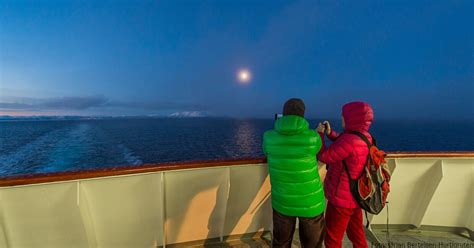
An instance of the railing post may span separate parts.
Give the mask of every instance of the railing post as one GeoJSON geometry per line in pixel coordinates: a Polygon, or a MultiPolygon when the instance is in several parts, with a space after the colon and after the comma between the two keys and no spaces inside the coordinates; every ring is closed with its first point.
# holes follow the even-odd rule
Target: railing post
{"type": "Polygon", "coordinates": [[[1,239],[0,240],[0,245],[4,245],[7,248],[9,248],[10,247],[7,234],[6,232],[7,232],[5,225],[5,219],[3,213],[3,203],[1,195],[1,189],[0,191],[0,226],[1,234],[3,238],[1,239]]]}
{"type": "Polygon", "coordinates": [[[161,192],[161,200],[162,208],[161,206],[162,226],[162,247],[165,248],[166,248],[166,242],[167,244],[166,235],[166,205],[165,186],[165,172],[161,172],[160,174],[161,192]]]}
{"type": "Polygon", "coordinates": [[[80,214],[84,229],[85,229],[86,234],[88,242],[90,248],[94,248],[97,247],[97,242],[96,235],[92,220],[88,202],[85,192],[81,183],[81,181],[77,181],[77,192],[76,190],[77,198],[77,204],[80,214]]]}

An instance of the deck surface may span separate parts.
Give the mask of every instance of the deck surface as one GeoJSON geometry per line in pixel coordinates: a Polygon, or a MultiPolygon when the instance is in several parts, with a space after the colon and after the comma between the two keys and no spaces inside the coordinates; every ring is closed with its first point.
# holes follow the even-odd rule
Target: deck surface
{"type": "MultiPolygon", "coordinates": [[[[390,230],[390,248],[474,248],[474,242],[470,240],[467,236],[444,232],[432,231],[407,230],[405,231],[396,231],[390,230]]],[[[201,248],[199,247],[214,248],[232,247],[239,248],[246,248],[250,247],[255,248],[262,247],[271,247],[270,242],[271,236],[267,234],[260,237],[248,238],[232,239],[225,242],[210,242],[205,245],[200,244],[192,245],[186,245],[186,247],[201,248]]],[[[379,248],[388,247],[387,236],[385,230],[375,230],[374,232],[382,243],[382,245],[372,245],[369,241],[369,247],[379,248]]],[[[299,236],[297,232],[295,232],[292,248],[301,247],[299,240],[299,236]]],[[[353,247],[351,243],[345,236],[343,243],[343,248],[353,247]]]]}

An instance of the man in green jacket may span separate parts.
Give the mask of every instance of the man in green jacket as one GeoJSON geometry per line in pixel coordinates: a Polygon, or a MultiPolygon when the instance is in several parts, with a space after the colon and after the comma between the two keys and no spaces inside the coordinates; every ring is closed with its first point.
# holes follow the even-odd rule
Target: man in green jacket
{"type": "Polygon", "coordinates": [[[273,219],[273,234],[272,247],[291,247],[293,234],[295,230],[296,218],[299,218],[299,231],[302,247],[322,247],[325,230],[324,225],[325,200],[323,188],[318,171],[317,160],[316,156],[321,147],[320,136],[313,130],[309,128],[309,124],[304,117],[305,107],[303,100],[294,98],[285,102],[283,110],[283,116],[275,121],[274,129],[265,132],[263,138],[263,149],[268,161],[272,195],[273,219]]]}

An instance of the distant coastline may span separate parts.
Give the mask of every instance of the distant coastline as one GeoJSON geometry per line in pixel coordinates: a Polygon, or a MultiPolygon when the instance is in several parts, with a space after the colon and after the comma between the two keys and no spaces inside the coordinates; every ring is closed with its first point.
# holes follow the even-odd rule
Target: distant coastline
{"type": "Polygon", "coordinates": [[[134,115],[112,116],[85,116],[63,115],[53,115],[49,116],[45,115],[29,116],[18,116],[4,115],[0,115],[0,122],[3,121],[58,121],[81,120],[99,120],[130,119],[150,119],[173,118],[204,118],[208,117],[215,118],[224,118],[226,117],[212,116],[205,112],[193,111],[185,111],[181,112],[177,112],[167,115],[134,115]]]}

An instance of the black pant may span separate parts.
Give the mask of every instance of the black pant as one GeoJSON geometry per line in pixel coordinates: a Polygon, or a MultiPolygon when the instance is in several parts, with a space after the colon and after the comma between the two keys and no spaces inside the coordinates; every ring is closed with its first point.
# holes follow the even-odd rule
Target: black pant
{"type": "Polygon", "coordinates": [[[300,219],[299,220],[299,233],[301,245],[304,248],[318,248],[322,247],[323,241],[325,234],[325,227],[324,214],[319,215],[311,218],[299,217],[287,216],[280,213],[273,209],[273,234],[272,247],[277,248],[286,248],[286,247],[290,248],[292,241],[296,223],[296,218],[300,219]]]}

